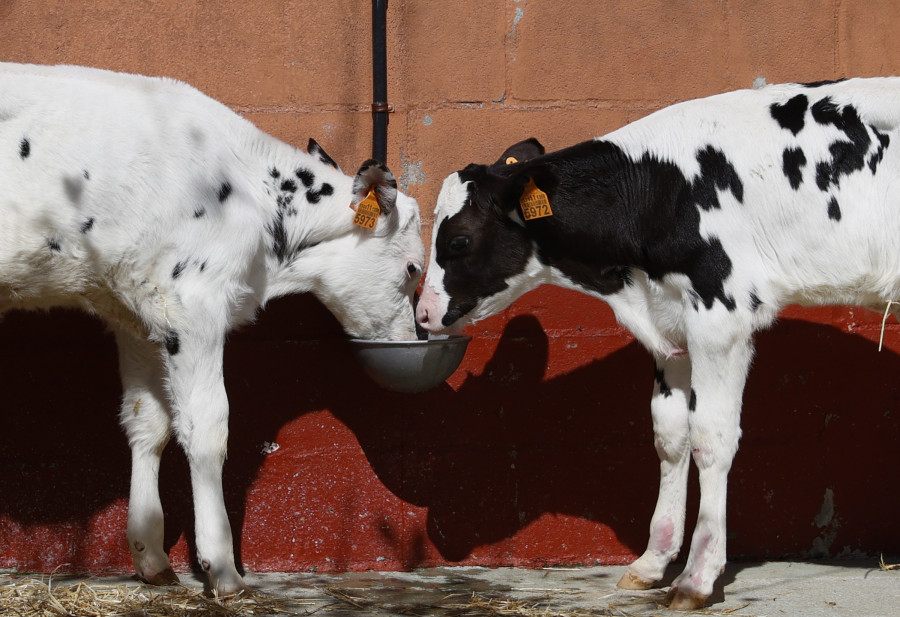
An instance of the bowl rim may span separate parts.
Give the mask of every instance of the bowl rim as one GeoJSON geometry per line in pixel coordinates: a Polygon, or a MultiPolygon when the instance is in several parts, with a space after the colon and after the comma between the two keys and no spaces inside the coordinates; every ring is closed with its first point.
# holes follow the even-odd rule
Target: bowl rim
{"type": "Polygon", "coordinates": [[[394,346],[418,346],[441,345],[468,343],[473,337],[467,334],[449,334],[446,338],[438,339],[408,340],[366,339],[351,338],[349,341],[353,345],[362,347],[375,346],[387,347],[394,346]]]}

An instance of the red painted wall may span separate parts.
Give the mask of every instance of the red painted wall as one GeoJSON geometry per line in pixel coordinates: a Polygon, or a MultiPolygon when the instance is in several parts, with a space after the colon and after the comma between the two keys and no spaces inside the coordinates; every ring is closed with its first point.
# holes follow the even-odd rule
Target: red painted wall
{"type": "MultiPolygon", "coordinates": [[[[225,482],[239,559],[250,570],[394,569],[446,563],[528,565],[627,562],[642,551],[656,494],[657,470],[649,413],[653,368],[649,357],[615,322],[605,304],[549,287],[528,295],[503,314],[477,325],[465,363],[446,385],[418,396],[377,390],[355,365],[334,319],[309,296],[273,302],[255,325],[233,335],[226,353],[226,379],[233,413],[225,482]],[[281,445],[273,454],[260,453],[265,441],[281,445]]],[[[389,9],[389,93],[392,105],[388,162],[422,206],[427,237],[434,200],[444,175],[474,160],[491,161],[510,142],[533,134],[553,149],[605,132],[671,102],[749,85],[760,74],[772,82],[900,72],[900,8],[888,0],[865,3],[693,1],[673,5],[662,0],[565,3],[513,0],[446,3],[392,0],[389,9]]],[[[900,439],[900,326],[887,325],[884,352],[876,352],[881,316],[843,308],[789,311],[775,328],[758,336],[758,351],[745,396],[744,437],[732,472],[729,508],[729,552],[733,558],[900,553],[896,522],[900,496],[895,452],[900,439]],[[835,516],[820,528],[815,520],[830,499],[835,516]]],[[[134,4],[102,0],[85,6],[49,0],[0,3],[0,60],[85,64],[185,78],[283,139],[302,145],[313,135],[348,170],[367,157],[370,146],[369,2],[217,2],[157,2],[134,4]]],[[[0,568],[124,571],[131,568],[124,537],[130,460],[116,417],[119,392],[114,345],[100,323],[80,314],[57,312],[8,315],[0,326],[0,389],[4,394],[0,439],[0,568]]],[[[167,544],[177,565],[189,566],[193,524],[185,459],[174,443],[167,450],[162,472],[167,544]]]]}

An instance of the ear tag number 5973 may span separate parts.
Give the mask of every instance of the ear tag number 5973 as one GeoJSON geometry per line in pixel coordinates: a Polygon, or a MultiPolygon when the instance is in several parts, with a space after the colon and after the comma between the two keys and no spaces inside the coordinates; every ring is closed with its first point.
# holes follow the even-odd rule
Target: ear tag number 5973
{"type": "Polygon", "coordinates": [[[373,188],[364,199],[358,204],[355,215],[353,219],[353,224],[370,230],[374,230],[376,226],[378,218],[381,214],[381,210],[374,193],[373,188]]]}

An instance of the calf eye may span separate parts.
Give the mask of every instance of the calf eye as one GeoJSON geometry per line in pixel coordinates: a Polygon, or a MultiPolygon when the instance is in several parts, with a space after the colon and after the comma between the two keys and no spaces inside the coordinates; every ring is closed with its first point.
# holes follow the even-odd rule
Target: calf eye
{"type": "Polygon", "coordinates": [[[410,277],[414,276],[420,272],[420,266],[414,262],[408,262],[407,267],[407,272],[410,277]]]}
{"type": "Polygon", "coordinates": [[[460,235],[452,238],[449,243],[449,247],[451,251],[459,253],[463,252],[469,246],[470,242],[470,238],[464,235],[460,235]]]}

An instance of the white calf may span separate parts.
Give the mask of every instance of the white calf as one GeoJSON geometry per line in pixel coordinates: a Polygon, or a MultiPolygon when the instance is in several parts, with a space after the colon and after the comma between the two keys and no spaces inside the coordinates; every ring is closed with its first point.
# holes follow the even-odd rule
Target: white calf
{"type": "Polygon", "coordinates": [[[193,487],[198,559],[218,594],[230,594],[244,587],[234,565],[230,528],[224,505],[221,475],[226,450],[228,403],[222,377],[222,349],[229,329],[251,320],[266,300],[289,293],[312,292],[334,313],[350,336],[366,338],[415,339],[411,298],[421,274],[424,258],[417,203],[399,192],[390,170],[373,160],[365,163],[355,178],[344,175],[313,140],[306,154],[264,133],[222,105],[180,82],[81,68],[0,64],[0,310],[76,305],[105,319],[116,334],[124,393],[121,415],[133,455],[127,536],[137,572],[143,579],[158,584],[176,579],[163,548],[163,517],[158,491],[159,459],[172,429],[188,456],[193,487]],[[382,214],[372,230],[354,224],[352,210],[372,189],[382,214]]]}
{"type": "Polygon", "coordinates": [[[608,302],[615,315],[656,358],[656,386],[651,405],[656,447],[661,463],[661,483],[647,551],[631,565],[620,586],[645,589],[658,583],[681,547],[685,522],[687,474],[691,457],[698,467],[701,492],[699,514],[685,571],[674,581],[669,597],[672,608],[702,607],[725,561],[726,478],[739,442],[741,397],[751,358],[753,331],[770,325],[786,304],[859,304],[880,310],[900,296],[900,152],[900,79],[890,78],[801,85],[793,84],[730,93],[671,106],[604,137],[547,155],[534,139],[515,145],[493,166],[472,165],[446,178],[435,212],[434,245],[416,318],[430,332],[453,330],[503,309],[525,292],[546,283],[577,289],[608,302]]]}

